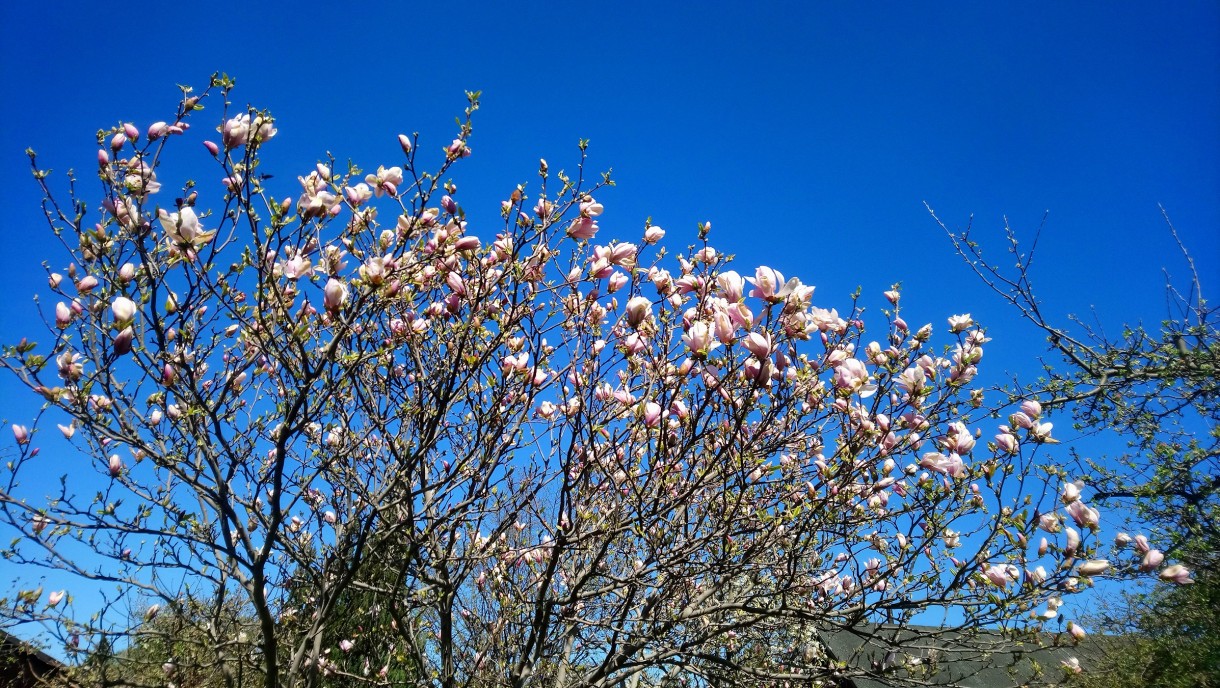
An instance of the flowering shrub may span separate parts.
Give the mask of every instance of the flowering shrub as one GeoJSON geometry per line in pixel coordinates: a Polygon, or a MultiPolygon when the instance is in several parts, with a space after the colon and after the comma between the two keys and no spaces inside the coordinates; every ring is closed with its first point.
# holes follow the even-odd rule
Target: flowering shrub
{"type": "MultiPolygon", "coordinates": [[[[896,647],[906,660],[862,667],[828,650],[827,634],[934,620],[960,629],[1041,627],[1057,617],[1061,599],[1107,571],[1095,548],[1099,518],[1072,483],[1031,474],[1029,455],[1053,436],[1033,401],[991,428],[975,378],[988,339],[968,315],[954,315],[943,329],[906,324],[896,288],[867,336],[858,306],[824,306],[809,285],[767,267],[738,270],[701,225],[698,245],[666,252],[660,226],[617,240],[603,227],[605,176],[589,181],[583,153],[572,175],[540,163],[537,183],[510,189],[495,228],[469,227],[453,184],[440,181],[469,154],[474,93],[458,136],[435,153],[407,135],[373,174],[324,162],[300,175],[295,188],[259,167],[280,126],[268,113],[229,105],[232,81],[218,77],[202,95],[187,91],[172,122],[117,127],[99,140],[100,214],[75,197],[61,206],[35,163],[52,228],[72,253],[49,270],[47,333],[7,349],[2,363],[45,402],[35,423],[13,426],[17,453],[0,497],[6,521],[22,533],[5,555],[26,566],[67,570],[87,585],[121,591],[101,612],[75,604],[73,593],[21,589],[3,606],[12,619],[50,623],[78,657],[138,644],[158,614],[195,622],[194,671],[282,686],[334,683],[551,686],[657,685],[677,677],[695,684],[730,675],[743,684],[869,674],[917,677],[918,649],[896,647]],[[21,490],[20,475],[49,469],[38,442],[50,421],[79,451],[67,483],[99,487],[41,496],[21,490]],[[216,174],[171,200],[161,186],[171,155],[215,157],[216,174]],[[225,101],[216,134],[194,148],[196,110],[218,94],[225,101]]],[[[110,662],[152,662],[172,680],[184,658],[110,652],[110,662]]]]}

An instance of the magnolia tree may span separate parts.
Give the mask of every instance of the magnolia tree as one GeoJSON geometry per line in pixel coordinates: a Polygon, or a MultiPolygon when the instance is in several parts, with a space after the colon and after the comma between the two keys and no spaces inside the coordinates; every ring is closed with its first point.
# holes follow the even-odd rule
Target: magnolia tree
{"type": "Polygon", "coordinates": [[[20,534],[4,553],[24,576],[2,606],[10,622],[40,625],[81,668],[77,682],[209,682],[216,685],[608,686],[818,684],[864,674],[919,682],[930,656],[918,633],[886,634],[909,623],[937,627],[935,645],[968,649],[978,628],[1081,630],[1055,619],[1062,599],[1108,569],[1096,550],[1098,513],[1080,500],[1076,483],[1032,473],[1029,457],[1052,436],[1033,401],[992,422],[974,381],[987,338],[969,316],[953,316],[944,327],[909,327],[894,289],[867,335],[857,306],[820,307],[811,287],[765,266],[737,272],[702,224],[696,246],[667,251],[660,226],[614,241],[599,225],[607,176],[586,178],[584,152],[571,175],[540,164],[536,183],[509,188],[494,228],[469,227],[447,174],[466,157],[477,93],[453,142],[433,147],[403,135],[373,173],[322,162],[289,185],[259,167],[279,125],[268,113],[231,104],[231,81],[221,76],[203,94],[186,91],[172,121],[116,127],[99,135],[100,207],[89,207],[73,187],[63,203],[35,162],[49,225],[68,253],[48,260],[46,329],[6,349],[3,363],[44,405],[34,419],[11,426],[17,445],[0,490],[4,520],[20,534]],[[842,655],[827,639],[843,632],[894,645],[883,662],[842,655]],[[215,171],[173,200],[159,182],[195,156],[215,171]],[[77,450],[71,463],[51,465],[39,448],[63,435],[77,450]],[[23,486],[31,473],[71,472],[51,495],[23,486]],[[42,568],[78,581],[62,591],[36,588],[42,568]],[[206,101],[221,111],[208,127],[190,128],[206,101]]]}
{"type": "Polygon", "coordinates": [[[958,253],[982,281],[1005,300],[1013,312],[1046,334],[1051,357],[1036,388],[1025,388],[1024,395],[1037,395],[1048,412],[1069,412],[1076,430],[1089,434],[1112,432],[1127,442],[1123,452],[1100,459],[1072,454],[1073,460],[1090,474],[1085,495],[1100,504],[1121,504],[1132,533],[1117,533],[1116,543],[1127,550],[1115,560],[1114,575],[1135,577],[1158,569],[1170,584],[1156,587],[1137,586],[1093,616],[1099,626],[1122,632],[1103,657],[1107,669],[1089,677],[1092,685],[1204,685],[1220,665],[1220,437],[1220,331],[1217,308],[1206,297],[1195,261],[1162,209],[1170,235],[1179,244],[1190,280],[1166,284],[1167,313],[1156,328],[1125,324],[1117,338],[1076,317],[1059,322],[1045,312],[1035,290],[1032,268],[1039,233],[1026,246],[1011,227],[1004,225],[1010,268],[984,255],[969,226],[957,233],[944,227],[958,253]],[[1198,572],[1191,587],[1172,585],[1193,580],[1186,566],[1198,572]]]}

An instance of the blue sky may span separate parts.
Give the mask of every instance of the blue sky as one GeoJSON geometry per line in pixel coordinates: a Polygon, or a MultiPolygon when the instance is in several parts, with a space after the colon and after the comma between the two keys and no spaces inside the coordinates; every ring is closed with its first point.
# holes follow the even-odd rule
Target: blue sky
{"type": "Polygon", "coordinates": [[[1206,273],[1204,286],[1217,283],[1220,236],[1220,8],[1214,3],[1095,3],[1062,8],[998,3],[937,3],[934,7],[890,6],[877,11],[812,3],[767,4],[557,3],[548,7],[468,3],[459,8],[371,3],[346,11],[331,3],[274,3],[211,15],[136,2],[119,11],[85,2],[70,12],[52,3],[6,3],[2,10],[0,182],[10,192],[0,232],[22,238],[21,248],[0,254],[0,264],[13,290],[0,308],[0,326],[11,339],[29,322],[28,285],[40,284],[40,262],[52,255],[22,150],[32,145],[47,167],[92,169],[95,130],[129,119],[144,126],[171,113],[178,83],[203,85],[214,70],[238,78],[236,97],[270,109],[280,119],[277,170],[287,184],[327,151],[369,167],[396,158],[395,133],[419,131],[434,148],[449,140],[467,88],[485,93],[473,140],[475,154],[456,174],[464,207],[493,216],[506,189],[532,178],[538,157],[571,168],[578,138],[588,138],[594,167],[613,167],[620,186],[605,196],[605,227],[634,236],[646,218],[691,237],[698,221],[712,220],[714,245],[739,255],[746,267],[765,262],[817,286],[823,305],[840,305],[858,284],[871,294],[902,280],[911,319],[935,320],[967,310],[991,326],[1004,367],[1020,368],[1041,346],[1033,332],[1013,323],[959,262],[921,206],[927,200],[952,228],[974,214],[977,228],[997,238],[1003,215],[1027,232],[1050,210],[1038,277],[1049,313],[1098,311],[1104,322],[1158,321],[1164,314],[1162,265],[1180,277],[1185,269],[1156,207],[1163,203],[1206,273]]]}
{"type": "MultiPolygon", "coordinates": [[[[969,218],[999,252],[1003,216],[1026,234],[1050,211],[1036,277],[1047,312],[1061,316],[1096,308],[1102,323],[1157,322],[1166,315],[1162,267],[1184,280],[1186,267],[1160,217],[1162,203],[1201,267],[1205,294],[1220,286],[1220,10],[1215,2],[1030,4],[959,2],[873,6],[809,3],[556,3],[550,6],[470,2],[461,4],[365,3],[356,8],[308,2],[208,6],[204,11],[161,3],[102,4],[6,3],[0,9],[0,186],[8,191],[0,227],[6,296],[0,303],[0,339],[8,343],[37,328],[30,296],[43,285],[42,261],[63,262],[45,227],[23,149],[33,146],[45,168],[93,171],[96,130],[127,120],[145,126],[171,116],[179,83],[203,86],[214,70],[237,77],[236,99],[271,109],[281,130],[267,162],[288,189],[328,151],[368,168],[398,160],[396,133],[419,131],[433,151],[451,140],[467,89],[484,92],[469,159],[458,168],[459,199],[475,221],[498,216],[498,201],[517,183],[532,180],[540,156],[556,167],[574,167],[577,139],[589,138],[592,166],[613,169],[619,187],[602,195],[606,236],[637,237],[647,216],[680,241],[693,239],[696,222],[713,221],[712,244],[739,257],[742,272],[764,263],[817,286],[817,305],[844,307],[858,285],[877,309],[880,291],[901,280],[912,325],[970,311],[994,336],[985,363],[993,374],[1034,370],[1044,342],[973,278],[922,206],[925,200],[955,229],[969,218]]],[[[0,378],[0,419],[28,423],[37,400],[0,378]]],[[[216,115],[214,107],[196,121],[195,142],[216,115]]]]}

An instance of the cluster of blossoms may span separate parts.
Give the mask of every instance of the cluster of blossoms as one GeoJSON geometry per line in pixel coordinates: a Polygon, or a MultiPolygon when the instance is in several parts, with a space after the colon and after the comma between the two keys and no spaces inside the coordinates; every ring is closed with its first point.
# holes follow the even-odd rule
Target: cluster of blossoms
{"type": "MultiPolygon", "coordinates": [[[[934,326],[908,327],[897,288],[883,294],[890,307],[869,341],[857,307],[843,313],[815,303],[814,288],[764,265],[741,275],[700,226],[700,244],[672,257],[658,247],[666,231],[649,223],[634,241],[605,240],[600,186],[584,187],[541,164],[536,199],[520,185],[499,205],[503,222],[492,235],[474,235],[453,186],[435,181],[470,153],[468,128],[442,150],[437,172],[419,173],[417,141],[400,135],[401,161],[364,175],[318,163],[284,198],[247,173],[277,131],[266,113],[238,113],[220,125],[221,143],[204,142],[225,173],[218,186],[229,210],[207,212],[193,189],[170,210],[155,204],[164,136],[184,133],[197,100],[187,100],[176,123],[150,126],[146,144],[114,162],[101,150],[105,214],[63,272],[50,274],[56,339],[46,355],[27,342],[9,352],[4,364],[68,421],[60,433],[99,461],[99,502],[26,506],[17,526],[52,552],[61,540],[84,539],[135,590],[154,590],[169,607],[185,607],[178,588],[140,577],[139,568],[224,571],[215,593],[224,599],[236,586],[264,625],[247,642],[271,683],[310,672],[379,678],[410,664],[438,676],[497,675],[583,685],[626,674],[634,661],[691,670],[715,647],[752,648],[750,672],[818,676],[844,671],[816,652],[794,664],[792,648],[850,610],[861,620],[909,619],[934,604],[960,607],[971,623],[998,622],[1046,602],[1026,623],[1037,626],[1056,618],[1064,597],[1110,566],[1095,554],[1099,517],[1070,482],[1056,498],[1029,491],[1027,447],[1055,442],[1036,402],[1025,402],[986,444],[970,413],[983,405],[974,383],[988,338],[968,314],[948,319],[949,347],[933,345],[934,326]],[[360,595],[367,613],[358,632],[326,614],[360,595]],[[1064,542],[1031,544],[1038,527],[1064,542]],[[105,543],[81,533],[114,532],[105,543]],[[362,653],[375,635],[379,655],[362,653]]],[[[12,426],[21,455],[14,470],[36,465],[35,428],[12,426]]],[[[1164,557],[1136,537],[1147,571],[1158,569],[1164,557]]],[[[109,145],[116,157],[139,134],[124,126],[109,145]]],[[[61,591],[37,614],[52,620],[66,596],[61,591]]],[[[1164,579],[1188,583],[1189,573],[1172,566],[1160,570],[1164,579]]],[[[217,666],[237,660],[217,645],[217,666]]],[[[17,561],[41,561],[17,548],[17,561]]]]}

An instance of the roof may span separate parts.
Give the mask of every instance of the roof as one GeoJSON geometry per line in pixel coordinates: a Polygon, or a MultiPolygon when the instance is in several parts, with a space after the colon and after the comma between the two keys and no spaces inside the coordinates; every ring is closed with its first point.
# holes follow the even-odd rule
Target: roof
{"type": "Polygon", "coordinates": [[[0,685],[21,688],[41,685],[41,681],[60,673],[64,669],[64,665],[54,658],[4,630],[0,628],[0,685]]]}
{"type": "Polygon", "coordinates": [[[898,685],[909,685],[911,680],[938,686],[960,686],[964,688],[1013,688],[1060,683],[1065,676],[1063,662],[1076,658],[1087,671],[1091,658],[1097,656],[1098,646],[1087,639],[1078,644],[1067,634],[1040,634],[981,629],[949,629],[926,626],[890,626],[866,625],[825,634],[825,644],[831,658],[846,665],[850,683],[856,688],[885,688],[898,685]]]}

